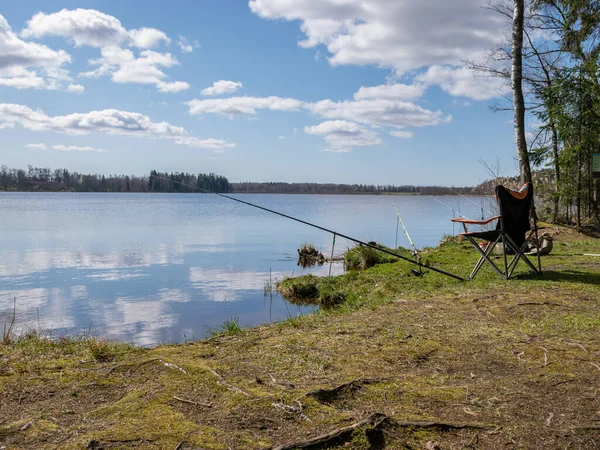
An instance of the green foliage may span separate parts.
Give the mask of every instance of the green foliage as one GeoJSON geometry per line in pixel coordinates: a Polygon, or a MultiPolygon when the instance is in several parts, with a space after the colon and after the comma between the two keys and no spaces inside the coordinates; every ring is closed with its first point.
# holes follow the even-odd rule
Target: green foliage
{"type": "Polygon", "coordinates": [[[239,317],[235,316],[223,322],[220,326],[216,328],[206,327],[208,332],[212,337],[223,336],[228,336],[240,334],[243,332],[243,328],[239,324],[239,317]]]}
{"type": "MultiPolygon", "coordinates": [[[[346,270],[364,270],[379,264],[393,263],[398,261],[399,258],[393,256],[370,247],[359,245],[347,251],[344,256],[344,266],[346,270]]],[[[409,250],[399,247],[395,252],[405,257],[411,258],[412,256],[409,250]]],[[[393,252],[395,250],[384,246],[380,246],[380,247],[393,252]]]]}

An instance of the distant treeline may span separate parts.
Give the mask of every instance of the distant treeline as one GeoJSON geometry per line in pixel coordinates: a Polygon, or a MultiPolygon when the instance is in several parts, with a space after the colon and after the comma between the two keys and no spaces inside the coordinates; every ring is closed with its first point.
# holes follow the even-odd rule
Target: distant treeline
{"type": "Polygon", "coordinates": [[[392,185],[347,184],[321,183],[295,183],[273,182],[258,183],[256,182],[244,182],[242,183],[231,183],[232,192],[241,193],[276,193],[293,194],[297,193],[302,194],[390,194],[399,193],[433,195],[471,194],[476,193],[474,187],[454,187],[432,186],[392,185]]]}
{"type": "Polygon", "coordinates": [[[97,192],[147,192],[190,193],[208,191],[224,193],[269,193],[292,194],[391,194],[398,193],[432,195],[472,194],[481,193],[479,189],[470,187],[418,186],[404,185],[383,185],[316,183],[252,182],[230,183],[227,178],[213,173],[207,174],[195,174],[180,172],[160,172],[152,169],[149,176],[84,174],[64,169],[53,169],[28,166],[27,170],[9,168],[4,165],[0,167],[0,189],[7,191],[50,191],[97,192]]]}
{"type": "Polygon", "coordinates": [[[204,190],[219,192],[230,192],[229,181],[224,177],[213,174],[200,174],[196,175],[182,172],[164,173],[152,170],[150,176],[83,174],[65,169],[58,169],[54,170],[29,166],[27,170],[9,168],[3,164],[0,168],[0,189],[7,191],[44,191],[107,192],[197,192],[204,190]]]}

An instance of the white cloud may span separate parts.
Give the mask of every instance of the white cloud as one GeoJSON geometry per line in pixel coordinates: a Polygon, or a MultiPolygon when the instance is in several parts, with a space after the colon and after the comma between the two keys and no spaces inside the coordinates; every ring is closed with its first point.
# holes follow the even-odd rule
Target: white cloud
{"type": "Polygon", "coordinates": [[[61,36],[66,39],[72,40],[75,46],[81,46],[85,45],[95,47],[115,46],[124,44],[141,48],[152,48],[156,46],[162,41],[169,43],[169,39],[164,32],[153,28],[145,28],[126,30],[117,18],[92,9],[80,9],[72,10],[64,9],[58,12],[49,14],[40,12],[36,14],[27,23],[27,27],[20,33],[25,37],[61,36]]]}
{"type": "Polygon", "coordinates": [[[60,151],[70,152],[74,151],[81,152],[108,152],[108,150],[101,149],[88,146],[80,146],[72,145],[68,146],[64,145],[54,145],[51,147],[55,150],[60,151]]]}
{"type": "Polygon", "coordinates": [[[170,40],[165,33],[159,30],[151,28],[132,29],[129,33],[132,45],[132,46],[145,49],[152,48],[156,47],[162,41],[168,44],[170,40]]]}
{"type": "Polygon", "coordinates": [[[78,74],[81,77],[94,78],[110,74],[112,81],[119,83],[136,83],[156,86],[159,91],[167,93],[179,92],[190,87],[188,83],[180,81],[170,82],[163,81],[166,75],[160,68],[169,68],[179,64],[176,58],[169,53],[161,53],[149,50],[145,50],[140,53],[140,57],[136,57],[131,50],[117,47],[103,47],[101,51],[101,58],[90,60],[90,64],[98,66],[95,70],[78,74]]]}
{"type": "Polygon", "coordinates": [[[354,147],[370,147],[381,143],[382,141],[376,133],[366,128],[355,123],[342,120],[336,120],[332,121],[326,121],[316,126],[304,127],[307,134],[323,136],[330,146],[326,151],[339,152],[349,152],[354,147]]]}
{"type": "Polygon", "coordinates": [[[26,145],[27,148],[38,150],[47,150],[48,147],[43,143],[31,143],[26,145]]]}
{"type": "Polygon", "coordinates": [[[77,93],[79,94],[84,92],[85,91],[85,87],[79,84],[69,84],[66,89],[67,92],[73,93],[77,93]]]}
{"type": "Polygon", "coordinates": [[[456,0],[452,1],[426,0],[417,1],[411,0],[298,0],[292,1],[270,0],[249,0],[249,6],[252,12],[266,19],[284,19],[288,21],[299,21],[301,31],[307,36],[298,44],[305,48],[324,45],[331,55],[329,60],[332,65],[373,65],[393,68],[402,73],[431,65],[459,64],[466,59],[479,59],[503,37],[505,26],[501,17],[484,7],[488,0],[456,0]]]}
{"type": "Polygon", "coordinates": [[[190,137],[188,132],[182,127],[175,126],[165,122],[154,122],[147,116],[140,113],[109,109],[84,113],[77,113],[61,116],[49,116],[40,110],[34,110],[24,105],[0,103],[0,128],[4,124],[18,124],[24,128],[33,131],[53,131],[59,133],[75,135],[83,135],[95,132],[110,134],[174,140],[176,144],[212,149],[230,147],[234,145],[224,141],[213,139],[202,140],[190,137]]]}
{"type": "Polygon", "coordinates": [[[284,140],[285,138],[285,136],[278,136],[279,141],[280,140],[284,140]]]}
{"type": "Polygon", "coordinates": [[[71,56],[62,50],[56,51],[43,45],[22,40],[14,33],[4,17],[0,14],[0,86],[10,87],[18,89],[59,89],[64,87],[64,82],[70,80],[67,71],[60,67],[71,61],[71,56]]]}
{"type": "Polygon", "coordinates": [[[377,99],[406,100],[408,101],[418,99],[424,94],[426,87],[424,84],[405,84],[398,83],[394,84],[388,84],[371,87],[361,87],[354,95],[354,100],[377,99]]]}
{"type": "Polygon", "coordinates": [[[476,101],[487,100],[502,95],[502,91],[505,87],[502,79],[497,78],[477,76],[472,70],[465,67],[458,67],[440,66],[436,65],[428,68],[427,71],[416,76],[416,80],[422,83],[439,85],[444,90],[453,96],[462,97],[466,97],[476,101]]]}
{"type": "Polygon", "coordinates": [[[388,132],[390,133],[389,134],[395,137],[397,137],[401,139],[410,139],[414,136],[414,132],[409,131],[397,130],[392,130],[388,132]]]}
{"type": "Polygon", "coordinates": [[[432,111],[410,102],[381,99],[374,99],[354,101],[347,100],[336,102],[328,99],[310,103],[291,98],[285,98],[273,97],[234,97],[219,99],[201,100],[195,99],[187,103],[191,115],[213,114],[231,115],[240,114],[256,114],[258,109],[263,109],[283,111],[297,111],[302,108],[318,116],[331,120],[343,120],[381,127],[396,127],[400,128],[430,126],[450,121],[452,117],[446,116],[440,111],[432,111]]]}
{"type": "Polygon", "coordinates": [[[215,82],[214,82],[212,86],[201,91],[202,95],[207,96],[211,96],[223,94],[227,93],[227,94],[235,92],[241,88],[243,83],[225,80],[220,80],[215,82]]]}
{"type": "Polygon", "coordinates": [[[399,128],[431,126],[450,121],[452,117],[446,116],[440,111],[432,111],[410,102],[380,99],[353,101],[346,100],[337,102],[328,99],[306,105],[307,109],[317,116],[332,120],[345,120],[378,127],[395,127],[399,128]]]}
{"type": "MultiPolygon", "coordinates": [[[[182,81],[169,82],[165,80],[167,76],[163,69],[178,65],[178,61],[169,53],[161,53],[149,50],[163,43],[170,44],[170,39],[163,31],[148,27],[126,30],[117,18],[92,9],[80,9],[72,10],[64,9],[53,14],[38,13],[27,22],[27,26],[20,34],[25,37],[61,36],[73,42],[75,46],[89,46],[101,48],[101,58],[89,60],[90,64],[98,66],[95,70],[79,74],[79,76],[93,78],[110,75],[113,82],[153,85],[161,92],[174,93],[189,89],[190,85],[182,81]],[[121,47],[128,46],[144,49],[137,57],[131,50],[121,47]]],[[[66,89],[70,92],[81,92],[81,86],[66,89]]],[[[32,78],[28,83],[35,83],[32,78]]],[[[22,81],[18,84],[23,85],[26,81],[22,81]]]]}
{"type": "Polygon", "coordinates": [[[198,41],[196,41],[190,42],[186,37],[179,35],[181,36],[178,36],[177,44],[180,48],[183,53],[189,53],[193,52],[194,48],[198,48],[200,45],[198,41]]]}
{"type": "Polygon", "coordinates": [[[213,99],[201,100],[195,99],[187,102],[189,109],[189,113],[193,115],[198,115],[210,113],[224,115],[246,114],[255,115],[257,109],[262,109],[282,111],[297,111],[303,106],[303,102],[292,98],[283,98],[274,96],[268,97],[234,97],[219,99],[213,99]]]}
{"type": "Polygon", "coordinates": [[[194,148],[218,149],[231,148],[235,147],[235,144],[230,143],[224,140],[212,139],[201,139],[194,137],[177,138],[175,142],[177,144],[183,145],[194,148]]]}

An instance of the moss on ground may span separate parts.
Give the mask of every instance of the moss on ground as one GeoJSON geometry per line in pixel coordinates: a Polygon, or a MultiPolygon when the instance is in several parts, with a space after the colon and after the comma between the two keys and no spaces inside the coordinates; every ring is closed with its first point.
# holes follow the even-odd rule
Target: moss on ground
{"type": "MultiPolygon", "coordinates": [[[[437,443],[442,448],[514,449],[519,448],[595,448],[600,440],[600,403],[597,390],[600,379],[600,259],[582,254],[600,252],[600,240],[563,228],[547,227],[554,236],[555,252],[543,258],[544,277],[531,276],[521,266],[516,278],[506,283],[486,267],[474,281],[459,282],[430,271],[422,277],[411,276],[408,262],[375,265],[369,269],[326,279],[307,277],[282,282],[291,290],[315,289],[317,301],[332,306],[310,315],[198,342],[145,349],[87,338],[51,340],[34,333],[0,347],[0,445],[10,449],[100,448],[261,449],[315,436],[355,423],[376,411],[390,418],[379,427],[364,426],[328,446],[332,448],[420,449],[437,443]],[[373,381],[341,388],[329,401],[309,393],[362,379],[373,381]],[[437,422],[431,426],[409,426],[414,422],[437,422]],[[447,427],[446,423],[468,425],[464,428],[447,427]]],[[[466,276],[477,257],[464,243],[450,240],[422,255],[428,263],[466,276]]]]}

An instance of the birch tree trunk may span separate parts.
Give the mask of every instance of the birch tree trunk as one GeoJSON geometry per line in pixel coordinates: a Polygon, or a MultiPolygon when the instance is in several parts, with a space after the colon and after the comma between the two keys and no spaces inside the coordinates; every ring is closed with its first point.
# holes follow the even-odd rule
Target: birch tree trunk
{"type": "Polygon", "coordinates": [[[522,87],[522,58],[523,36],[524,14],[524,0],[514,0],[513,20],[512,31],[512,62],[511,81],[514,109],[514,127],[516,148],[518,157],[521,183],[532,182],[530,164],[527,149],[525,131],[525,106],[522,87]]]}

